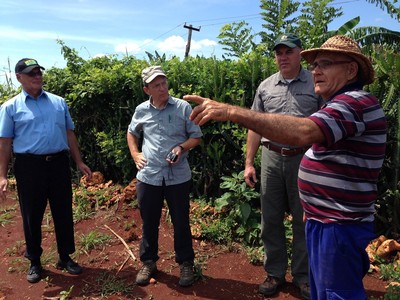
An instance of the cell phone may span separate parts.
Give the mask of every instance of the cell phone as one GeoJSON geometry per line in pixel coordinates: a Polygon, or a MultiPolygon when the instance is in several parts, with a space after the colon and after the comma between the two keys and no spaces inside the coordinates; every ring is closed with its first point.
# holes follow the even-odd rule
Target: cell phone
{"type": "Polygon", "coordinates": [[[168,153],[167,158],[169,160],[172,162],[176,162],[176,161],[178,157],[179,156],[171,151],[172,152],[168,153]]]}

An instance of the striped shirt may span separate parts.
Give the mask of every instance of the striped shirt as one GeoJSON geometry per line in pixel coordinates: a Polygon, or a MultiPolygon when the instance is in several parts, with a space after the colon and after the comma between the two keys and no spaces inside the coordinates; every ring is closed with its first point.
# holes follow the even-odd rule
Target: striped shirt
{"type": "Polygon", "coordinates": [[[374,203],[377,198],[377,181],[384,160],[386,140],[387,124],[384,113],[376,97],[360,89],[348,87],[343,91],[337,94],[319,111],[308,117],[319,126],[325,137],[325,142],[321,144],[313,144],[303,157],[299,170],[298,184],[300,196],[307,219],[313,219],[324,223],[369,222],[374,220],[374,203]]]}

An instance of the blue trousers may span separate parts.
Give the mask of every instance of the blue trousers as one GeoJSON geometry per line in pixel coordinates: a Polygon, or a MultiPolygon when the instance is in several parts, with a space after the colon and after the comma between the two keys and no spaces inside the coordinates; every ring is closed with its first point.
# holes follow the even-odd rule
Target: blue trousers
{"type": "Polygon", "coordinates": [[[309,257],[310,273],[309,277],[310,281],[311,300],[362,300],[366,299],[366,294],[363,285],[363,278],[369,270],[369,259],[365,249],[369,242],[375,237],[373,223],[361,223],[342,224],[332,223],[326,224],[312,220],[308,220],[306,224],[306,235],[309,257]]]}
{"type": "Polygon", "coordinates": [[[194,261],[194,251],[192,245],[192,239],[190,227],[189,214],[190,202],[189,197],[191,181],[180,184],[167,186],[164,184],[161,186],[154,186],[138,181],[136,188],[139,207],[142,220],[142,239],[140,245],[140,260],[145,261],[149,260],[156,261],[159,259],[158,252],[158,241],[160,220],[165,198],[167,203],[172,221],[174,230],[174,239],[175,261],[180,264],[186,261],[194,261]]]}

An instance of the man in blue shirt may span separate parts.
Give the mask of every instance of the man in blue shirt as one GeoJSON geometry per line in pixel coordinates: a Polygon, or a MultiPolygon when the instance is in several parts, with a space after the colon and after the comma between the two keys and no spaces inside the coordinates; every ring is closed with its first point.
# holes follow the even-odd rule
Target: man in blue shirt
{"type": "Polygon", "coordinates": [[[188,102],[169,96],[167,78],[160,66],[153,66],[143,70],[142,75],[144,86],[144,90],[151,98],[137,106],[127,133],[127,143],[138,172],[136,177],[138,181],[136,188],[138,201],[142,220],[142,240],[140,246],[140,260],[144,263],[135,280],[138,285],[146,285],[157,271],[156,262],[159,258],[158,253],[158,231],[164,199],[167,202],[174,229],[174,240],[175,260],[180,266],[180,276],[179,285],[184,286],[191,286],[194,281],[193,267],[194,255],[189,219],[191,172],[187,158],[189,150],[195,147],[200,143],[202,134],[200,127],[189,120],[192,109],[188,102]],[[139,149],[139,141],[142,134],[143,136],[141,151],[139,149]]]}
{"type": "Polygon", "coordinates": [[[31,283],[35,283],[41,280],[43,270],[40,259],[43,250],[41,246],[41,226],[48,200],[54,222],[59,260],[56,268],[67,270],[70,274],[81,274],[82,268],[68,256],[75,252],[73,221],[71,174],[69,160],[70,154],[83,174],[90,178],[92,173],[89,167],[82,161],[76,137],[74,131],[74,126],[65,99],[43,90],[42,68],[35,59],[24,58],[17,63],[15,69],[16,76],[22,87],[22,92],[4,103],[0,109],[0,200],[6,199],[8,165],[13,151],[15,156],[14,167],[14,173],[17,184],[18,196],[23,222],[26,246],[25,256],[30,260],[31,264],[26,279],[31,283]]]}

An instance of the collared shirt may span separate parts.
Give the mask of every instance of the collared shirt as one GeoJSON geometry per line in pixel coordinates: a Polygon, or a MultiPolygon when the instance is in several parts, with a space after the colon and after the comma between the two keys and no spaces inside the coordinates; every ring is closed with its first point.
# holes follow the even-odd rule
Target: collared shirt
{"type": "Polygon", "coordinates": [[[142,152],[147,161],[147,165],[139,171],[136,176],[138,180],[152,185],[161,186],[164,179],[166,185],[173,185],[182,183],[191,179],[191,171],[187,159],[188,151],[183,153],[178,163],[172,165],[166,161],[167,154],[175,147],[190,138],[200,138],[202,134],[200,127],[188,119],[192,110],[188,102],[170,96],[167,104],[163,109],[158,109],[151,104],[150,99],[137,106],[128,129],[129,132],[133,134],[138,138],[143,138],[142,147],[142,152]]]}
{"type": "MultiPolygon", "coordinates": [[[[289,82],[285,80],[280,72],[275,73],[263,81],[257,89],[253,104],[251,109],[256,111],[272,113],[276,113],[302,117],[306,117],[317,111],[324,103],[321,97],[317,96],[314,91],[313,81],[311,72],[301,68],[299,75],[293,80],[289,82]]],[[[278,145],[290,148],[290,146],[288,145],[275,144],[278,145]]],[[[262,137],[262,142],[267,141],[268,140],[262,137]]]]}
{"type": "Polygon", "coordinates": [[[13,139],[13,150],[15,153],[48,154],[55,153],[69,149],[67,138],[67,129],[74,129],[74,125],[69,112],[68,106],[63,98],[48,92],[43,91],[36,100],[23,90],[22,92],[11,99],[2,104],[0,111],[0,137],[13,139]]]}

